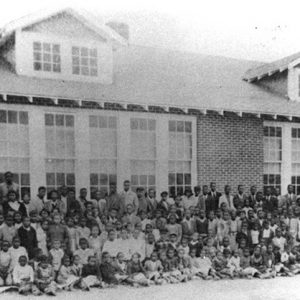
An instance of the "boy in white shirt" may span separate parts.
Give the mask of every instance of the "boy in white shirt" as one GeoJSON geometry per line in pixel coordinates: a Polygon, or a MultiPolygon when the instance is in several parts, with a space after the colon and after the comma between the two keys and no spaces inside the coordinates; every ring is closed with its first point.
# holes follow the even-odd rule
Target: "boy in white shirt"
{"type": "Polygon", "coordinates": [[[18,263],[14,268],[12,273],[13,277],[13,283],[19,287],[19,290],[18,290],[20,294],[28,294],[32,291],[33,287],[34,277],[34,273],[32,267],[28,265],[27,261],[27,257],[25,255],[21,255],[19,258],[18,263]]]}

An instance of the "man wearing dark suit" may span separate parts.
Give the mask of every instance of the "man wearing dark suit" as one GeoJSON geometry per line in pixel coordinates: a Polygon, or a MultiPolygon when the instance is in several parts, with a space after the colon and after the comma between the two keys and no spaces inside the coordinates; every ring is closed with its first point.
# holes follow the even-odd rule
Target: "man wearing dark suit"
{"type": "Polygon", "coordinates": [[[249,206],[253,208],[256,203],[257,189],[255,185],[253,185],[252,187],[251,185],[250,191],[250,195],[248,197],[249,202],[249,206]]]}
{"type": "Polygon", "coordinates": [[[263,206],[262,206],[264,211],[272,212],[276,209],[278,208],[278,203],[277,198],[273,196],[271,192],[272,192],[271,187],[267,187],[266,190],[265,195],[263,199],[263,206]]]}
{"type": "Polygon", "coordinates": [[[218,209],[219,205],[219,198],[220,198],[222,194],[216,191],[216,184],[215,182],[211,182],[210,185],[210,189],[211,189],[205,202],[206,210],[207,214],[210,211],[215,211],[218,209]]]}
{"type": "Polygon", "coordinates": [[[245,193],[244,192],[244,186],[242,185],[238,185],[238,193],[235,195],[233,200],[235,208],[237,209],[239,207],[244,207],[244,203],[247,197],[245,193]]]}

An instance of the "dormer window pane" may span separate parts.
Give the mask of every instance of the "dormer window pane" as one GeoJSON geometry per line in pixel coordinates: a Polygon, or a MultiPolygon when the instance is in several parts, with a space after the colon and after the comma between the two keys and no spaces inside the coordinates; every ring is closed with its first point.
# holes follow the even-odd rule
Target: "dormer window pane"
{"type": "Polygon", "coordinates": [[[44,63],[43,66],[43,70],[49,72],[51,71],[51,64],[47,63],[44,63]]]}
{"type": "Polygon", "coordinates": [[[72,47],[72,55],[80,56],[79,55],[79,48],[77,47],[72,47]]]}
{"type": "Polygon", "coordinates": [[[81,48],[81,56],[88,56],[88,49],[86,48],[81,48]]]}
{"type": "Polygon", "coordinates": [[[61,71],[61,69],[60,64],[54,64],[53,67],[53,72],[55,72],[60,73],[61,71]]]}
{"type": "Polygon", "coordinates": [[[98,67],[97,56],[97,49],[95,48],[90,49],[85,47],[80,48],[78,47],[72,47],[72,63],[73,67],[72,69],[72,73],[76,75],[92,76],[94,77],[98,76],[98,70],[97,65],[98,67]]]}
{"type": "Polygon", "coordinates": [[[56,44],[52,44],[54,45],[52,46],[53,48],[52,47],[53,52],[54,53],[58,53],[59,55],[60,51],[60,45],[56,44]]]}
{"type": "Polygon", "coordinates": [[[81,60],[81,64],[85,66],[89,65],[88,64],[88,58],[82,58],[81,60]]]}
{"type": "Polygon", "coordinates": [[[51,48],[49,43],[43,43],[43,51],[47,52],[51,52],[51,48]]]}
{"type": "Polygon", "coordinates": [[[34,42],[33,46],[34,50],[41,51],[41,43],[39,42],[34,42]]]}
{"type": "Polygon", "coordinates": [[[84,75],[88,76],[89,74],[89,72],[88,67],[83,67],[81,68],[82,72],[82,75],[84,75]]]}
{"type": "Polygon", "coordinates": [[[38,71],[42,69],[41,63],[37,62],[35,62],[34,65],[34,70],[37,70],[38,71]]]}
{"type": "Polygon", "coordinates": [[[37,52],[35,53],[34,54],[34,60],[37,61],[41,61],[42,60],[41,53],[37,52]]]}
{"type": "Polygon", "coordinates": [[[80,65],[80,62],[79,57],[75,56],[73,56],[72,61],[73,65],[80,65]]]}
{"type": "Polygon", "coordinates": [[[46,62],[50,62],[51,60],[51,55],[47,53],[46,52],[43,56],[43,60],[46,62]]]}
{"type": "Polygon", "coordinates": [[[53,62],[56,63],[60,63],[60,56],[58,55],[53,55],[53,62]]]}
{"type": "Polygon", "coordinates": [[[35,71],[39,71],[52,72],[60,73],[61,72],[61,68],[60,45],[56,44],[44,43],[38,42],[34,42],[33,45],[33,67],[35,71]]]}

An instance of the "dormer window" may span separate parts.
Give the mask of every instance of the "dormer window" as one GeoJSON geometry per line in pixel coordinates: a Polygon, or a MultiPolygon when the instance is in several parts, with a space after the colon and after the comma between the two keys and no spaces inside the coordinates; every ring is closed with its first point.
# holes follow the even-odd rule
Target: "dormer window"
{"type": "Polygon", "coordinates": [[[40,42],[34,42],[33,45],[33,67],[35,71],[39,71],[50,72],[60,73],[61,71],[61,65],[60,46],[59,44],[55,44],[40,42]]]}
{"type": "Polygon", "coordinates": [[[74,75],[93,76],[95,77],[98,76],[98,65],[97,50],[96,48],[76,47],[72,47],[72,72],[74,75]]]}

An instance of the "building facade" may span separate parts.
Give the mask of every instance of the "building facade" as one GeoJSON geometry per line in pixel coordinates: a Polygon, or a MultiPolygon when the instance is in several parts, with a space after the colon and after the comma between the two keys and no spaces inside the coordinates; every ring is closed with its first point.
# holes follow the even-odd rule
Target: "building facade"
{"type": "Polygon", "coordinates": [[[133,187],[155,188],[158,193],[167,190],[172,194],[183,193],[186,188],[216,182],[220,191],[226,183],[235,189],[239,183],[249,188],[252,184],[261,189],[269,185],[285,191],[287,184],[292,183],[300,194],[300,106],[297,102],[299,95],[296,91],[299,86],[294,81],[298,79],[297,56],[284,61],[279,65],[258,65],[253,62],[243,61],[134,46],[111,28],[71,9],[16,21],[3,29],[0,41],[0,182],[6,170],[14,172],[16,181],[20,184],[21,192],[36,193],[39,186],[46,186],[48,191],[66,184],[78,192],[81,187],[86,187],[92,192],[98,189],[108,192],[110,184],[115,184],[120,191],[124,180],[130,179],[133,187]]]}

